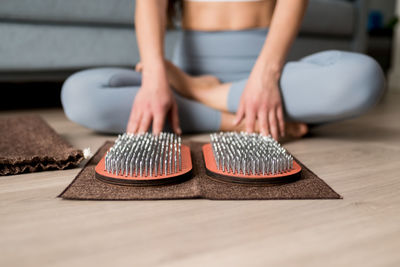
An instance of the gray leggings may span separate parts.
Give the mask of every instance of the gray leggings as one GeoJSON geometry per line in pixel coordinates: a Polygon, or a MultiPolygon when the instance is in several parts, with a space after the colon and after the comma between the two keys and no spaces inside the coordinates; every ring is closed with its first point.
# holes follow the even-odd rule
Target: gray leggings
{"type": "MultiPolygon", "coordinates": [[[[310,55],[297,61],[289,62],[285,65],[281,76],[280,87],[287,119],[307,123],[318,124],[348,119],[362,114],[377,102],[383,91],[385,82],[382,70],[375,60],[363,54],[339,51],[325,51],[310,55]]],[[[233,113],[237,111],[241,95],[252,67],[264,43],[268,29],[255,29],[242,31],[212,32],[183,31],[177,43],[173,60],[175,64],[186,72],[193,75],[210,74],[217,76],[222,82],[232,82],[228,97],[228,108],[233,113]]],[[[120,133],[125,131],[134,98],[141,85],[141,75],[132,69],[114,68],[97,68],[81,71],[74,74],[65,81],[62,89],[61,98],[65,113],[70,120],[97,131],[111,133],[120,133]]],[[[176,94],[182,131],[186,133],[191,132],[201,132],[218,131],[221,123],[221,112],[176,94]]],[[[170,129],[167,123],[166,130],[170,129]]]]}

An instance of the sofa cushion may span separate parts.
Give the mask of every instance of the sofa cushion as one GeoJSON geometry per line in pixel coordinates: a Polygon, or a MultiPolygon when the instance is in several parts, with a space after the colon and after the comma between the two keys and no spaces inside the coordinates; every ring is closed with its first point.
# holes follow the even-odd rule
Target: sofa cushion
{"type": "Polygon", "coordinates": [[[132,25],[134,20],[134,12],[135,0],[1,0],[0,17],[2,19],[30,21],[55,22],[71,23],[96,24],[121,24],[132,25]]]}
{"type": "MultiPolygon", "coordinates": [[[[139,55],[136,40],[135,32],[133,28],[117,27],[93,27],[69,25],[52,25],[36,24],[14,23],[0,23],[0,35],[5,42],[0,42],[0,72],[62,70],[74,70],[83,68],[105,66],[132,66],[139,61],[139,55]]],[[[165,52],[167,57],[170,58],[176,38],[176,32],[169,32],[166,36],[166,40],[165,52]]]]}
{"type": "Polygon", "coordinates": [[[301,34],[335,35],[336,36],[350,36],[353,34],[356,27],[356,5],[354,1],[338,0],[310,0],[300,31],[301,34]]]}

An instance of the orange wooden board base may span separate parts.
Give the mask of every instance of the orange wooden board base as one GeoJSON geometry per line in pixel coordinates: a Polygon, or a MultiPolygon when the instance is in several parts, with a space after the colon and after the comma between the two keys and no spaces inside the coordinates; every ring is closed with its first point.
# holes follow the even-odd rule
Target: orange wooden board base
{"type": "Polygon", "coordinates": [[[254,175],[246,175],[242,173],[223,172],[217,168],[213,153],[211,144],[207,144],[202,147],[203,152],[203,156],[208,175],[214,178],[228,182],[250,184],[263,184],[291,182],[300,178],[301,167],[295,160],[293,164],[294,165],[293,169],[287,172],[271,175],[273,174],[264,175],[260,174],[254,175]]]}
{"type": "MultiPolygon", "coordinates": [[[[122,175],[118,175],[109,173],[105,170],[105,154],[95,168],[95,177],[100,180],[109,183],[124,185],[137,185],[141,186],[152,185],[158,185],[178,182],[182,181],[191,176],[192,167],[192,163],[190,151],[189,147],[185,145],[182,145],[181,148],[182,170],[175,173],[164,175],[151,176],[141,177],[140,176],[134,177],[122,175]]],[[[168,170],[169,173],[169,167],[168,170]]]]}

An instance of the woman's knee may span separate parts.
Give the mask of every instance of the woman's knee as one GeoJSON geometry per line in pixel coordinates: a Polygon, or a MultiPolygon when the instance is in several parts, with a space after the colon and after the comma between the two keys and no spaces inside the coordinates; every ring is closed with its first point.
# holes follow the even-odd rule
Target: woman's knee
{"type": "Polygon", "coordinates": [[[94,106],[90,103],[93,97],[93,91],[97,88],[101,86],[101,84],[97,77],[98,76],[95,70],[85,70],[76,73],[70,76],[64,83],[62,87],[61,95],[61,99],[64,111],[66,115],[70,120],[85,126],[89,120],[88,115],[94,112],[89,109],[94,106]]]}
{"type": "Polygon", "coordinates": [[[341,52],[337,60],[328,66],[326,74],[328,76],[325,81],[327,89],[326,94],[327,95],[325,104],[321,103],[328,109],[332,119],[343,119],[357,116],[364,113],[377,103],[385,87],[385,80],[383,72],[378,63],[372,58],[363,54],[348,52],[341,52]]]}
{"type": "Polygon", "coordinates": [[[372,58],[366,55],[353,53],[349,53],[348,56],[351,61],[349,64],[349,69],[344,69],[346,72],[341,83],[345,89],[345,93],[343,101],[349,101],[350,105],[349,107],[353,113],[353,115],[359,115],[367,111],[377,103],[383,93],[385,86],[385,79],[384,74],[379,64],[372,58]]]}
{"type": "MultiPolygon", "coordinates": [[[[70,76],[64,83],[62,87],[61,96],[62,103],[66,116],[72,121],[94,130],[104,132],[120,132],[124,130],[122,123],[117,123],[117,119],[113,119],[110,114],[120,111],[121,107],[115,109],[115,105],[122,105],[122,103],[112,103],[114,98],[119,98],[114,93],[120,92],[113,90],[113,87],[123,86],[127,86],[134,83],[135,77],[129,76],[129,70],[114,68],[98,68],[96,69],[91,69],[78,72],[70,76]]],[[[130,96],[124,89],[121,93],[130,96]]],[[[125,95],[124,99],[128,98],[125,95]]]]}

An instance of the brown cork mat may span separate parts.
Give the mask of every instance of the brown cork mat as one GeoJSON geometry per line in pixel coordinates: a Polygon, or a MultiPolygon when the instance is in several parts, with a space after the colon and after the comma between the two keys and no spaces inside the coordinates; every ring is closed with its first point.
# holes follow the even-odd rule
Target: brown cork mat
{"type": "Polygon", "coordinates": [[[189,144],[192,152],[193,168],[194,177],[182,183],[163,186],[141,187],[123,186],[104,183],[95,178],[95,166],[113,142],[106,142],[96,153],[71,183],[59,196],[64,199],[81,200],[150,200],[202,198],[216,200],[255,200],[278,199],[339,199],[342,197],[337,193],[305,166],[299,162],[303,169],[301,179],[292,183],[267,186],[254,186],[225,183],[213,180],[206,174],[201,149],[202,143],[193,142],[189,144]]]}
{"type": "Polygon", "coordinates": [[[83,157],[82,151],[75,149],[71,146],[59,135],[42,119],[38,116],[32,115],[22,115],[20,116],[0,117],[0,175],[9,175],[55,169],[63,169],[76,166],[82,161],[83,157]]]}

